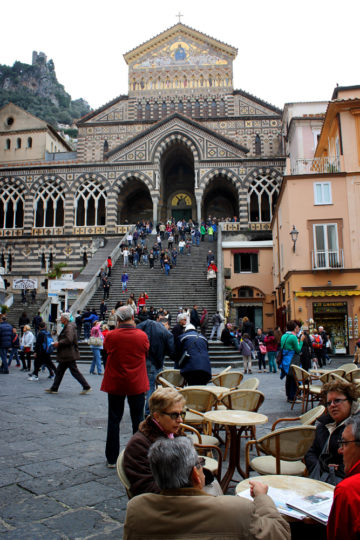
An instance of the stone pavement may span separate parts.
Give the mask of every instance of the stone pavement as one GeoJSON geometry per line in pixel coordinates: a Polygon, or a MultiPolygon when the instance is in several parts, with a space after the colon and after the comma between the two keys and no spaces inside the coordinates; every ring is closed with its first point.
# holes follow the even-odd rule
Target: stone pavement
{"type": "MultiPolygon", "coordinates": [[[[0,404],[1,410],[0,431],[0,540],[12,540],[121,539],[127,500],[126,493],[116,474],[116,469],[107,469],[104,454],[107,419],[107,395],[99,391],[102,377],[88,374],[89,365],[81,365],[80,369],[92,386],[93,392],[84,396],[79,394],[81,387],[67,371],[57,395],[47,395],[43,391],[51,385],[45,373],[40,373],[40,381],[29,382],[26,375],[12,365],[10,375],[0,374],[0,404]]],[[[258,374],[255,368],[252,374],[260,379],[260,390],[267,396],[260,411],[269,417],[269,423],[258,428],[257,433],[261,435],[270,430],[272,422],[279,417],[298,415],[299,404],[292,413],[284,395],[284,382],[279,380],[279,374],[258,374]]],[[[121,426],[121,449],[125,445],[131,435],[131,429],[129,413],[127,408],[121,426]]],[[[333,360],[332,367],[345,363],[345,358],[333,360]]]]}

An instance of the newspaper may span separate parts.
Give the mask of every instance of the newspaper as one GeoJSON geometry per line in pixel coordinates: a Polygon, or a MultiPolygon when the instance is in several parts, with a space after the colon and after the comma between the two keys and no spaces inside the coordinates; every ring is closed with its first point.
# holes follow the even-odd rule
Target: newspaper
{"type": "Polygon", "coordinates": [[[321,523],[325,525],[327,524],[333,501],[333,491],[329,490],[315,494],[302,497],[298,496],[294,496],[287,500],[287,505],[292,508],[303,513],[321,523]]]}
{"type": "MultiPolygon", "coordinates": [[[[305,514],[295,510],[287,505],[287,500],[289,500],[290,491],[277,488],[269,487],[267,494],[270,496],[278,510],[282,514],[292,517],[292,518],[302,520],[307,516],[305,514]]],[[[250,494],[250,489],[248,489],[236,495],[253,501],[253,498],[250,494]]]]}

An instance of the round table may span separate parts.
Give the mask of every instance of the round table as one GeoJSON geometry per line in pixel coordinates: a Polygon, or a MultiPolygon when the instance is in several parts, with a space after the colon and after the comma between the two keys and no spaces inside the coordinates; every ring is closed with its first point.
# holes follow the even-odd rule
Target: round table
{"type": "MultiPolygon", "coordinates": [[[[259,481],[271,487],[289,491],[289,500],[293,495],[304,496],[313,495],[325,491],[334,491],[335,487],[329,484],[316,480],[305,477],[282,475],[262,475],[259,476],[248,478],[237,484],[236,489],[236,494],[243,492],[250,488],[249,481],[254,480],[259,481]]],[[[292,517],[284,515],[285,519],[289,521],[298,521],[292,517]]],[[[314,521],[310,518],[304,518],[307,520],[314,521]]]]}
{"type": "Polygon", "coordinates": [[[218,399],[225,393],[230,391],[230,389],[226,387],[219,386],[213,385],[193,385],[191,386],[187,386],[184,388],[189,389],[201,389],[207,390],[212,393],[215,394],[218,399]]]}
{"type": "Polygon", "coordinates": [[[204,413],[205,419],[215,424],[225,425],[229,427],[230,439],[230,445],[228,469],[221,481],[221,486],[225,494],[232,479],[235,469],[235,467],[244,478],[245,474],[240,465],[240,456],[241,434],[244,429],[248,427],[268,423],[268,417],[262,414],[241,410],[215,410],[204,413]]]}

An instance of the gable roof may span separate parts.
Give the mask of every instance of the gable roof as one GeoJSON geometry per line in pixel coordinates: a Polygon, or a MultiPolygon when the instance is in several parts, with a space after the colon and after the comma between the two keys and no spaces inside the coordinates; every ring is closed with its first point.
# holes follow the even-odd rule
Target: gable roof
{"type": "Polygon", "coordinates": [[[128,95],[119,95],[112,100],[106,103],[102,106],[95,110],[91,111],[79,119],[76,123],[77,126],[79,126],[86,122],[100,113],[118,102],[125,100],[128,100],[128,95]]]}
{"type": "Polygon", "coordinates": [[[241,89],[238,89],[233,91],[234,96],[235,95],[242,95],[242,96],[251,100],[269,109],[270,109],[278,114],[282,114],[283,110],[279,108],[274,105],[270,104],[270,103],[263,100],[241,89]]]}
{"type": "Polygon", "coordinates": [[[237,56],[238,49],[211,37],[182,23],[178,23],[169,28],[124,54],[124,58],[127,64],[131,63],[137,58],[156,46],[174,36],[180,33],[201,41],[205,41],[215,48],[220,50],[233,58],[237,56]]]}
{"type": "Polygon", "coordinates": [[[157,122],[149,128],[141,132],[132,138],[113,149],[104,156],[108,158],[150,134],[159,128],[165,125],[175,119],[179,119],[185,123],[206,133],[212,137],[216,138],[240,151],[244,153],[248,153],[249,149],[223,136],[195,121],[177,112],[157,122]]]}

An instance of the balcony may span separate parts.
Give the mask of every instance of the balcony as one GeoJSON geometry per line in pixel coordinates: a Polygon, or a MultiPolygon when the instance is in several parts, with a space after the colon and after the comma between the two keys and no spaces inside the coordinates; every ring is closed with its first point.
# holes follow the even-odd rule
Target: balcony
{"type": "Polygon", "coordinates": [[[343,249],[338,250],[324,251],[312,251],[312,270],[320,270],[339,269],[344,268],[343,249]]]}
{"type": "Polygon", "coordinates": [[[295,160],[291,167],[291,174],[294,175],[309,174],[332,173],[342,172],[341,171],[340,157],[320,157],[322,158],[304,159],[299,159],[295,160]]]}

